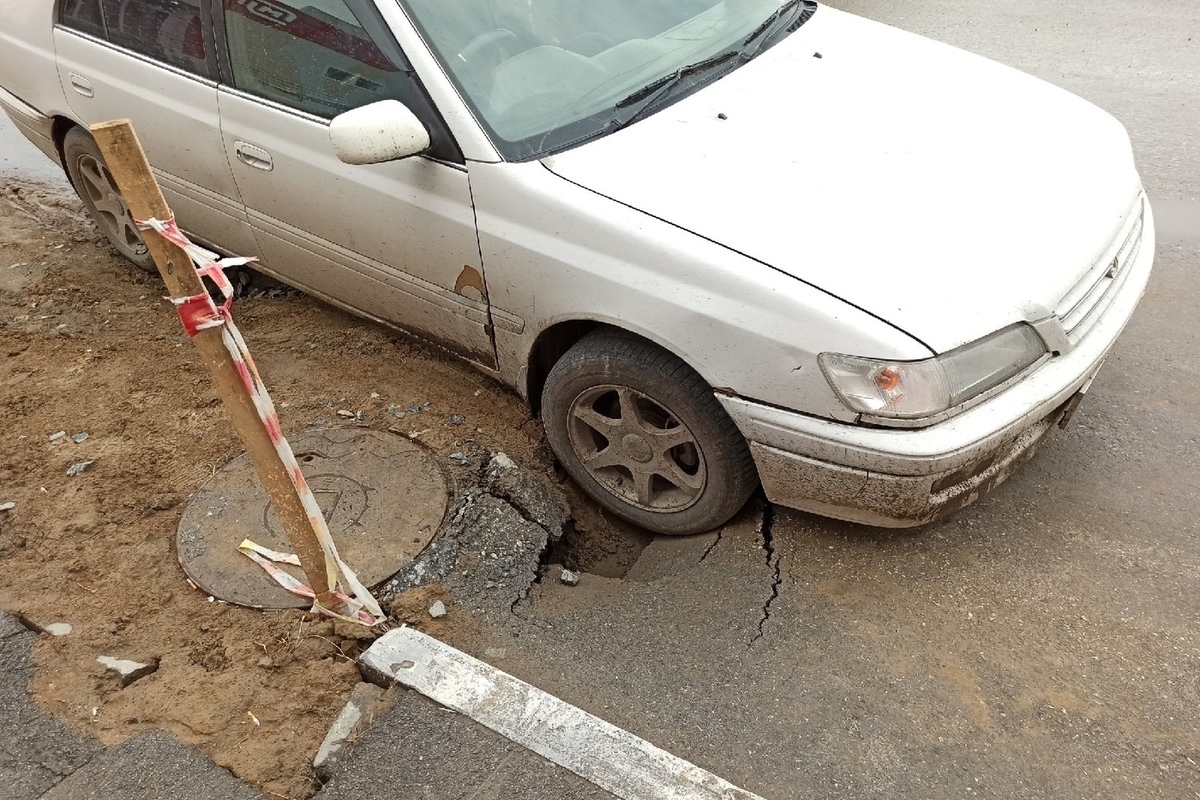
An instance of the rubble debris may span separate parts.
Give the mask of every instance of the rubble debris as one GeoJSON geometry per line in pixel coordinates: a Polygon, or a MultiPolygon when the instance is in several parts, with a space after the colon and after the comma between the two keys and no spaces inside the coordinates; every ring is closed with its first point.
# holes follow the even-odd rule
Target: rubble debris
{"type": "Polygon", "coordinates": [[[89,438],[90,434],[87,432],[82,432],[74,434],[71,438],[76,444],[81,444],[89,438]]]}
{"type": "Polygon", "coordinates": [[[16,502],[6,502],[0,505],[0,512],[5,512],[13,510],[16,506],[16,502]]]}
{"type": "Polygon", "coordinates": [[[552,540],[558,541],[564,534],[571,522],[571,512],[544,481],[539,480],[523,470],[504,452],[496,452],[490,461],[485,474],[486,488],[491,494],[508,502],[526,519],[545,529],[552,540]]]}
{"type": "Polygon", "coordinates": [[[461,466],[467,466],[470,462],[470,458],[463,453],[459,452],[450,455],[448,459],[461,466]]]}
{"type": "Polygon", "coordinates": [[[86,461],[74,464],[67,470],[66,475],[69,477],[76,477],[84,473],[96,461],[86,461]]]}
{"type": "Polygon", "coordinates": [[[96,661],[118,676],[122,687],[126,687],[138,680],[157,671],[158,665],[157,661],[150,663],[142,663],[130,660],[119,659],[108,656],[99,656],[96,661]]]}
{"type": "Polygon", "coordinates": [[[54,433],[49,436],[49,441],[54,442],[62,439],[66,437],[66,431],[59,431],[54,433]]]}
{"type": "Polygon", "coordinates": [[[440,600],[436,600],[430,607],[428,611],[431,618],[438,619],[445,616],[448,612],[444,602],[440,600]]]}
{"type": "MultiPolygon", "coordinates": [[[[486,615],[516,613],[543,572],[543,559],[554,541],[559,541],[573,524],[570,511],[547,482],[519,468],[509,456],[497,452],[483,462],[488,465],[482,486],[466,490],[449,511],[445,528],[421,554],[386,583],[379,595],[387,602],[434,579],[455,593],[456,607],[486,615]]],[[[419,607],[422,618],[425,614],[426,602],[419,607]]]]}
{"type": "Polygon", "coordinates": [[[73,626],[68,623],[62,622],[55,622],[41,627],[43,631],[55,637],[61,637],[69,635],[73,632],[73,626]]]}
{"type": "Polygon", "coordinates": [[[465,424],[467,420],[465,416],[460,414],[454,414],[448,419],[448,424],[452,426],[459,426],[465,424]]]}
{"type": "Polygon", "coordinates": [[[151,511],[164,511],[176,507],[181,502],[181,498],[177,495],[173,494],[157,494],[150,497],[147,502],[147,509],[151,511]]]}
{"type": "Polygon", "coordinates": [[[564,568],[561,573],[560,578],[561,583],[568,586],[575,586],[579,585],[581,579],[580,574],[564,568]]]}

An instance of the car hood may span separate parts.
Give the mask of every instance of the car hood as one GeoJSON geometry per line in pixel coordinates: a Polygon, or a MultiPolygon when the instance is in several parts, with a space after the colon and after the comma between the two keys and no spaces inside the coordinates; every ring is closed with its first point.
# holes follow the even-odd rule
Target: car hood
{"type": "Polygon", "coordinates": [[[546,167],[561,177],[730,248],[853,304],[942,353],[1020,320],[1043,319],[1099,259],[1134,206],[1140,187],[1126,131],[1113,117],[1074,95],[984,58],[823,6],[806,25],[766,53],[706,88],[624,130],[544,160],[546,167]]]}

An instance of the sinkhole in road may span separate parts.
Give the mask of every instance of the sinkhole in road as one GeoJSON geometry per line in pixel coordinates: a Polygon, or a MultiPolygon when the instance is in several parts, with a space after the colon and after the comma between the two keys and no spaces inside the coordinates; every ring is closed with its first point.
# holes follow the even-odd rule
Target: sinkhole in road
{"type": "Polygon", "coordinates": [[[655,539],[654,534],[610,517],[601,515],[598,509],[591,507],[581,510],[577,508],[574,518],[565,527],[561,538],[550,543],[541,559],[543,576],[556,565],[572,571],[623,579],[638,560],[647,546],[655,539]]]}

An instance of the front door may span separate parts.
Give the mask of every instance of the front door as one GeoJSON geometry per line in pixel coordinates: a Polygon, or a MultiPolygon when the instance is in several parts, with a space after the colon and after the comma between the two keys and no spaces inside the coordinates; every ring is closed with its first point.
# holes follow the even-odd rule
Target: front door
{"type": "Polygon", "coordinates": [[[183,229],[225,252],[252,257],[257,247],[223,149],[219,126],[214,39],[204,22],[204,0],[63,0],[54,35],[60,78],[73,114],[86,124],[130,118],[167,200],[183,229]]]}
{"type": "Polygon", "coordinates": [[[488,367],[495,359],[468,175],[452,140],[373,5],[359,0],[305,0],[302,7],[276,0],[219,0],[228,62],[219,99],[224,145],[267,269],[299,287],[359,312],[416,333],[488,367]],[[429,155],[379,165],[353,166],[339,162],[331,146],[328,121],[341,112],[384,99],[402,100],[428,126],[434,145],[429,155]]]}

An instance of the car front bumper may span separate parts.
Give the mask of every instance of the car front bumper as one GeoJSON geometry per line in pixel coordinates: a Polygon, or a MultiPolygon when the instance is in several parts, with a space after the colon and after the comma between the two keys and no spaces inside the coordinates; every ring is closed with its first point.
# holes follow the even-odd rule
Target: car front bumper
{"type": "Polygon", "coordinates": [[[1003,482],[1068,420],[1134,312],[1145,290],[1153,264],[1155,243],[1152,213],[1147,204],[1144,239],[1138,256],[1129,266],[1106,311],[1071,352],[1052,358],[1024,379],[982,403],[931,427],[915,429],[894,429],[851,425],[768,406],[732,395],[718,394],[723,406],[747,438],[767,497],[780,505],[858,523],[883,527],[912,527],[926,524],[963,508],[1003,482]]]}

